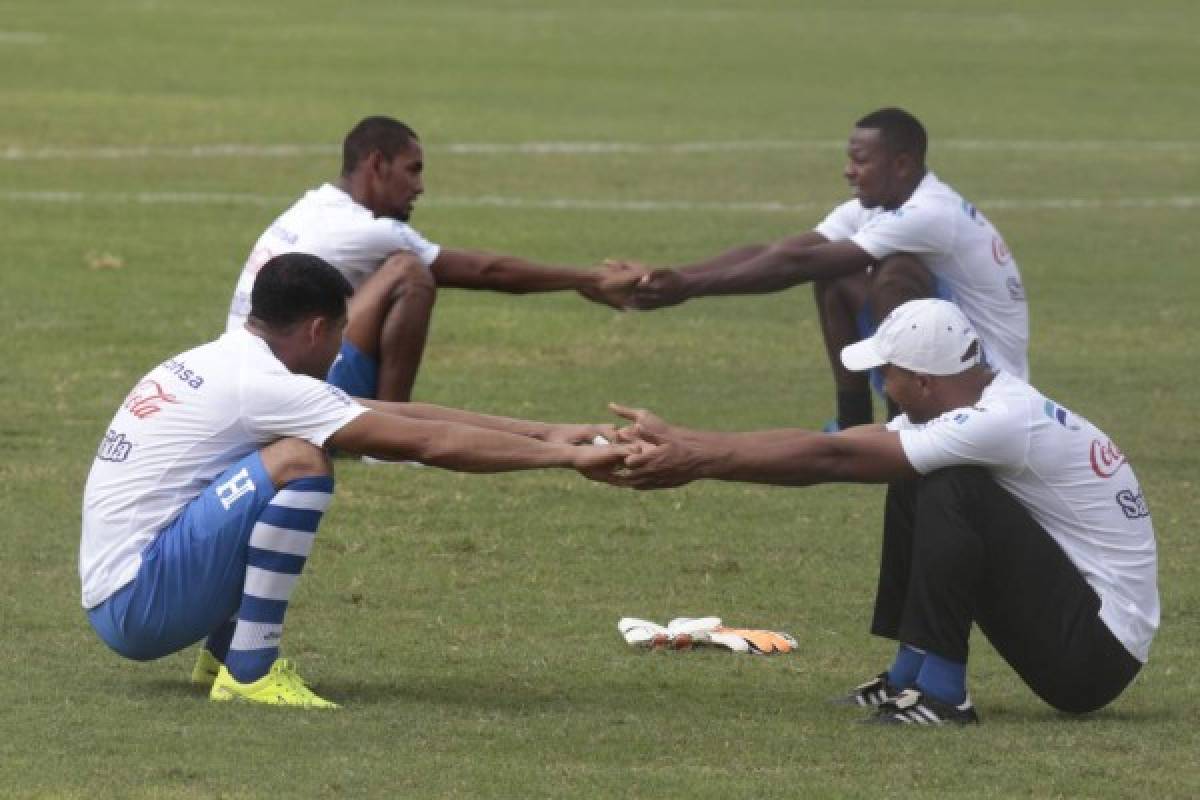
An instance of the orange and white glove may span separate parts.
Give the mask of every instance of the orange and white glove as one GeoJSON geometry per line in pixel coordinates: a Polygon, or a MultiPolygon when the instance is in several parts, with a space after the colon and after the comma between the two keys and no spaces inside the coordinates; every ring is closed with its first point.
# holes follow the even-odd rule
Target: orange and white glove
{"type": "Polygon", "coordinates": [[[724,627],[721,618],[713,617],[672,619],[666,627],[643,619],[625,617],[618,622],[618,629],[630,646],[652,649],[667,649],[684,650],[703,645],[721,646],[734,652],[761,655],[769,655],[792,652],[797,646],[796,640],[789,634],[765,630],[724,627]]]}

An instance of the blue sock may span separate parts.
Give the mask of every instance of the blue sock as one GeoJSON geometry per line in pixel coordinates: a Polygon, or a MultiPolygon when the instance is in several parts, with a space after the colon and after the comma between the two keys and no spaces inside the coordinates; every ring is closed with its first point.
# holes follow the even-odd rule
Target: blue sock
{"type": "Polygon", "coordinates": [[[209,635],[205,641],[204,648],[223,664],[226,660],[228,652],[236,626],[236,616],[227,621],[209,635]]]}
{"type": "Polygon", "coordinates": [[[899,648],[894,662],[887,672],[887,680],[895,689],[907,689],[915,685],[918,674],[926,657],[925,651],[903,644],[899,648]]]}
{"type": "Polygon", "coordinates": [[[957,706],[966,700],[966,664],[954,662],[933,654],[927,654],[916,679],[916,685],[919,690],[939,700],[957,706]]]}
{"type": "Polygon", "coordinates": [[[242,683],[254,682],[266,674],[277,658],[288,602],[304,566],[322,516],[332,499],[333,479],[329,476],[301,478],[283,486],[263,511],[250,535],[243,595],[225,664],[235,679],[242,683]]]}

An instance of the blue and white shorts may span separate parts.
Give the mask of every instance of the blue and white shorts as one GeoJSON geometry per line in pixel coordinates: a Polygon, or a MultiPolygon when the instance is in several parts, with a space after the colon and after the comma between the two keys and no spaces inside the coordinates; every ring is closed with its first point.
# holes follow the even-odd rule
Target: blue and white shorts
{"type": "Polygon", "coordinates": [[[276,492],[257,451],[234,464],[188,505],[143,551],[141,567],[133,580],[87,614],[100,639],[120,655],[137,660],[152,660],[178,651],[204,638],[235,616],[242,597],[249,539],[254,526],[276,492]]]}

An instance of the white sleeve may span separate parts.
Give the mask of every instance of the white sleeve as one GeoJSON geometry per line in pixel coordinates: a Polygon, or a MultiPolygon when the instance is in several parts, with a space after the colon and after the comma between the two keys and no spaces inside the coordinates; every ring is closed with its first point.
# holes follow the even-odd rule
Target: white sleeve
{"type": "Polygon", "coordinates": [[[440,247],[424,238],[421,234],[406,224],[397,220],[385,218],[378,218],[373,220],[369,230],[362,237],[362,246],[370,252],[366,254],[370,260],[381,261],[399,249],[414,253],[426,267],[430,266],[440,253],[440,247]]]}
{"type": "Polygon", "coordinates": [[[242,388],[242,421],[249,433],[261,442],[279,438],[292,437],[303,439],[321,448],[331,435],[368,410],[336,387],[308,376],[289,373],[258,374],[242,388]]]}
{"type": "Polygon", "coordinates": [[[948,466],[977,466],[999,468],[1019,468],[1024,465],[1030,433],[1020,414],[1012,413],[1004,406],[998,404],[990,407],[967,407],[950,411],[922,426],[898,429],[901,444],[910,464],[923,475],[948,466]]]}
{"type": "Polygon", "coordinates": [[[819,225],[814,230],[831,242],[850,239],[862,225],[862,218],[864,210],[856,199],[842,204],[833,209],[819,225]]]}
{"type": "Polygon", "coordinates": [[[954,228],[937,209],[916,204],[904,206],[894,211],[876,215],[851,237],[852,241],[877,260],[899,252],[921,255],[929,255],[949,252],[953,242],[954,228]]]}

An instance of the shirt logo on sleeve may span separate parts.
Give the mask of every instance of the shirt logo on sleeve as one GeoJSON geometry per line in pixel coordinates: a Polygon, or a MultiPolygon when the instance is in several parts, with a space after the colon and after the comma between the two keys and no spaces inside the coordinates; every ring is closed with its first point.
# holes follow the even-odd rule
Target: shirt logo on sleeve
{"type": "Polygon", "coordinates": [[[342,404],[349,407],[357,404],[354,400],[341,389],[330,384],[326,384],[325,388],[333,398],[342,404]]]}
{"type": "Polygon", "coordinates": [[[161,384],[156,381],[148,379],[136,385],[126,398],[122,406],[138,419],[145,419],[160,412],[166,404],[176,404],[180,402],[175,396],[165,391],[161,384]]]}
{"type": "Polygon", "coordinates": [[[1150,513],[1142,492],[1136,492],[1126,489],[1116,493],[1116,500],[1125,516],[1129,519],[1135,519],[1148,517],[1150,513]]]}
{"type": "Polygon", "coordinates": [[[1102,441],[1098,439],[1092,441],[1090,451],[1090,460],[1093,471],[1100,478],[1111,478],[1127,461],[1124,455],[1111,440],[1102,441]]]}
{"type": "Polygon", "coordinates": [[[1044,406],[1044,413],[1048,417],[1069,430],[1074,431],[1078,431],[1081,427],[1072,421],[1069,412],[1065,409],[1057,405],[1052,400],[1046,399],[1044,406]]]}
{"type": "Polygon", "coordinates": [[[129,458],[134,444],[122,433],[110,429],[106,434],[101,443],[96,456],[99,460],[119,463],[124,462],[129,458]]]}

